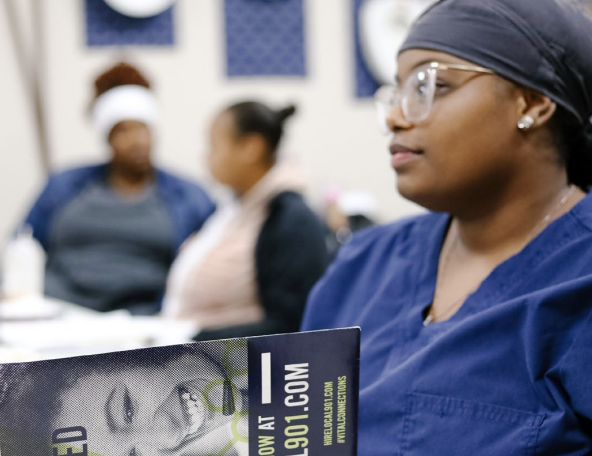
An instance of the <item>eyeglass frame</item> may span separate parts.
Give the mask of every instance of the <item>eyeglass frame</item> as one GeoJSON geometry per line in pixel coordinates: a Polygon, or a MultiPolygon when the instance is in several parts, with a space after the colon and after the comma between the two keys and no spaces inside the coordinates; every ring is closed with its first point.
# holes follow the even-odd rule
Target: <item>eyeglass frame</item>
{"type": "MultiPolygon", "coordinates": [[[[403,90],[409,79],[408,77],[402,84],[389,84],[381,86],[374,94],[374,100],[377,106],[379,113],[379,122],[388,131],[385,121],[387,116],[391,110],[400,104],[404,116],[406,120],[415,124],[422,122],[428,118],[431,112],[435,94],[435,89],[431,95],[431,100],[428,108],[422,117],[415,119],[410,119],[410,117],[407,106],[403,101],[403,90]],[[391,104],[381,99],[388,90],[390,95],[397,100],[391,104]],[[381,119],[381,108],[384,111],[381,119]]],[[[433,61],[418,66],[414,68],[413,73],[424,66],[429,73],[430,71],[437,73],[438,70],[452,70],[469,71],[484,74],[496,74],[494,71],[484,67],[475,65],[451,64],[433,61]]]]}

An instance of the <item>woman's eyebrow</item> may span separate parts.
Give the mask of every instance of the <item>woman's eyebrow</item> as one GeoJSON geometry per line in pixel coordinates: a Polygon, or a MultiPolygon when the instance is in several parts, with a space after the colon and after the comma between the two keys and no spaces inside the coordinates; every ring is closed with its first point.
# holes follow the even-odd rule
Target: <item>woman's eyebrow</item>
{"type": "MultiPolygon", "coordinates": [[[[427,58],[416,63],[414,65],[412,68],[411,72],[420,67],[423,65],[434,62],[445,64],[455,64],[455,63],[451,61],[446,61],[448,60],[444,57],[442,58],[427,58]]],[[[394,78],[397,85],[401,85],[401,79],[398,73],[397,73],[394,78]]]]}
{"type": "MultiPolygon", "coordinates": [[[[423,65],[434,62],[439,62],[440,60],[433,58],[428,58],[414,64],[410,72],[414,71],[414,70],[423,65]]],[[[399,86],[401,83],[401,79],[398,73],[395,76],[395,81],[399,86]]]]}
{"type": "Polygon", "coordinates": [[[116,388],[114,388],[109,395],[105,404],[105,417],[109,430],[114,433],[116,432],[118,428],[114,419],[111,408],[114,395],[116,391],[116,388]]]}

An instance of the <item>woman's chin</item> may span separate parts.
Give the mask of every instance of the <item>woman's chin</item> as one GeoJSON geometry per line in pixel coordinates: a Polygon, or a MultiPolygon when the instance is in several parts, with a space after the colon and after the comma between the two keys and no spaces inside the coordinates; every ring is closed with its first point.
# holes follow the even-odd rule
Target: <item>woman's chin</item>
{"type": "Polygon", "coordinates": [[[428,188],[424,185],[422,185],[415,180],[400,178],[397,181],[397,189],[399,194],[404,198],[418,205],[431,211],[440,212],[447,212],[447,209],[451,206],[446,201],[441,192],[433,188],[428,188]]]}
{"type": "Polygon", "coordinates": [[[396,183],[398,193],[404,198],[422,206],[421,201],[425,199],[425,197],[429,195],[429,190],[425,188],[425,182],[423,186],[421,180],[409,175],[398,175],[396,183]]]}

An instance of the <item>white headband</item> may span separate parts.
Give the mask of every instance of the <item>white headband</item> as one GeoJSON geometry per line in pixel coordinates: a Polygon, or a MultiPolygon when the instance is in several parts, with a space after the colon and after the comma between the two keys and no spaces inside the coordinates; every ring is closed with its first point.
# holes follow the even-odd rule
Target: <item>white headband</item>
{"type": "Polygon", "coordinates": [[[150,90],[142,86],[136,85],[122,85],[114,88],[104,93],[97,98],[94,104],[92,112],[92,120],[94,125],[97,130],[104,138],[108,138],[111,131],[116,124],[122,121],[129,120],[134,120],[139,121],[145,124],[152,130],[155,128],[158,117],[158,110],[155,98],[150,90]]]}

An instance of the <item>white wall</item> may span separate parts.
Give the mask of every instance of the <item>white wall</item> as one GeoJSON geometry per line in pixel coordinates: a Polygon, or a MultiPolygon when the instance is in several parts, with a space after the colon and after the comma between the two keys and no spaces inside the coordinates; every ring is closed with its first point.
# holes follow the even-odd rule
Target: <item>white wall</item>
{"type": "MultiPolygon", "coordinates": [[[[88,123],[85,114],[92,95],[92,79],[116,59],[124,57],[137,64],[153,81],[163,109],[164,118],[155,153],[158,162],[168,168],[198,178],[205,178],[203,163],[208,123],[215,112],[229,102],[245,98],[259,98],[278,106],[293,101],[299,105],[299,115],[292,119],[284,145],[285,150],[300,162],[309,177],[311,188],[309,196],[315,205],[324,187],[336,183],[350,189],[367,189],[378,199],[381,218],[385,221],[419,210],[396,195],[394,174],[390,168],[385,138],[378,133],[372,101],[355,99],[351,0],[305,0],[308,78],[227,79],[225,75],[223,0],[179,0],[175,13],[177,46],[170,48],[86,48],[85,40],[83,0],[40,0],[42,4],[46,60],[42,62],[52,162],[56,168],[91,162],[108,157],[105,148],[88,123]]],[[[39,162],[31,108],[25,85],[20,77],[8,33],[5,12],[0,8],[0,56],[2,63],[0,74],[0,134],[4,150],[0,159],[0,208],[0,240],[17,223],[43,183],[43,173],[39,162]]],[[[31,31],[29,0],[16,0],[26,34],[31,31]]]]}
{"type": "MultiPolygon", "coordinates": [[[[43,171],[38,155],[38,145],[34,130],[33,104],[29,101],[27,82],[23,80],[10,37],[8,19],[5,12],[4,5],[0,4],[0,86],[0,245],[21,216],[24,208],[28,206],[33,193],[43,178],[43,171]]],[[[28,0],[14,2],[19,17],[30,19],[30,5],[28,0]]],[[[19,25],[25,28],[25,44],[30,46],[31,24],[28,20],[19,25]]]]}

